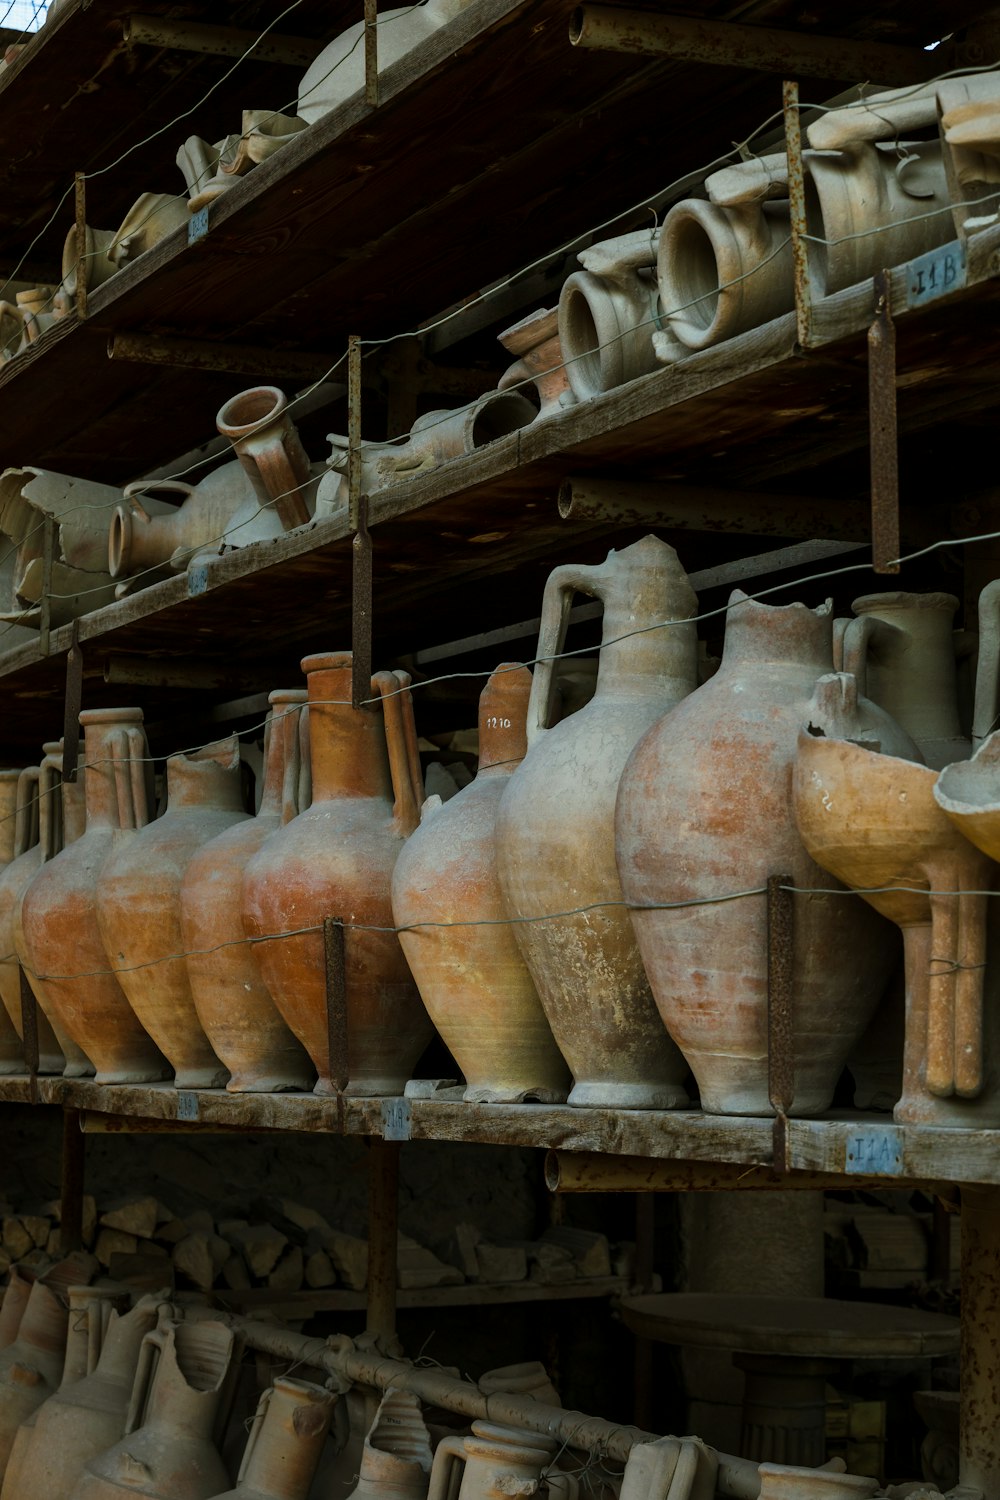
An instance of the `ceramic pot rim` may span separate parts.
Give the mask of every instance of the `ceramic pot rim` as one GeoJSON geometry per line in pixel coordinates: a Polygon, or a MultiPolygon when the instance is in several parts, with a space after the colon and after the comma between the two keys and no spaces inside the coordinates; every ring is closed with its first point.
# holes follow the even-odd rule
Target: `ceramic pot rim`
{"type": "Polygon", "coordinates": [[[334,651],[313,653],[302,658],[300,665],[303,672],[307,675],[320,671],[335,670],[351,670],[353,663],[353,653],[349,651],[334,651]]]}
{"type": "Polygon", "coordinates": [[[89,725],[104,725],[118,722],[125,723],[143,723],[143,709],[135,707],[124,708],[103,708],[84,710],[79,715],[80,724],[85,727],[89,725]]]}

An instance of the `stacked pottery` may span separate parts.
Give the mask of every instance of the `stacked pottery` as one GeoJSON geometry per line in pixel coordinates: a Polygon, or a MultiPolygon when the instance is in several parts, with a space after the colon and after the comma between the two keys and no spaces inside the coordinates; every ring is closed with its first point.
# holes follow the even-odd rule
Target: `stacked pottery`
{"type": "Polygon", "coordinates": [[[243,806],[238,740],[234,736],[190,753],[173,755],[167,759],[167,809],[160,818],[119,841],[102,869],[97,896],[98,923],[107,954],[134,1012],[175,1070],[178,1088],[211,1088],[225,1083],[228,1073],[214,1052],[199,1022],[188,977],[180,915],[180,891],[188,865],[198,850],[229,827],[247,819],[243,806]]]}
{"type": "Polygon", "coordinates": [[[918,755],[908,738],[883,712],[864,700],[840,701],[839,678],[824,702],[812,704],[815,683],[832,665],[832,620],[829,603],[815,611],[800,604],[770,608],[736,590],[730,601],[723,659],[717,674],[657,723],[637,746],[622,776],[617,809],[617,847],[622,886],[660,1015],[696,1075],[703,1109],[711,1113],[762,1115],[773,1114],[768,1088],[766,879],[786,874],[796,889],[792,965],[795,1000],[793,1035],[794,1114],[815,1114],[827,1109],[851,1046],[864,1030],[886,985],[894,955],[881,923],[856,899],[825,891],[832,883],[803,847],[791,809],[791,786],[800,726],[815,712],[837,720],[854,739],[866,730],[885,748],[918,755]]]}
{"type": "Polygon", "coordinates": [[[496,819],[497,864],[507,915],[556,1041],[575,1079],[569,1103],[596,1107],[657,1108],[684,1106],[687,1066],[661,1025],[623,902],[614,854],[614,806],[620,776],[633,747],[657,719],[696,687],[695,597],[673,549],[650,535],[598,565],[558,568],[546,582],[535,671],[528,710],[528,754],[509,779],[496,819]],[[596,693],[586,706],[552,727],[553,659],[561,652],[569,609],[576,590],[599,598],[604,604],[603,636],[596,693]]]}
{"type": "Polygon", "coordinates": [[[231,1387],[231,1368],[239,1353],[233,1332],[222,1324],[211,1320],[167,1325],[144,1337],[136,1380],[125,1424],[125,1437],[87,1462],[67,1500],[116,1500],[139,1493],[153,1500],[208,1500],[226,1491],[229,1481],[213,1437],[231,1387]]]}
{"type": "Polygon", "coordinates": [[[568,1075],[511,928],[505,924],[495,851],[496,813],[507,783],[526,753],[525,725],[532,674],[519,664],[506,663],[493,673],[479,701],[479,766],[476,778],[443,806],[435,796],[424,805],[421,824],[405,844],[393,871],[392,906],[402,945],[429,1016],[465,1075],[467,1101],[484,1102],[563,1101],[569,1086],[568,1075]]]}
{"type": "Polygon", "coordinates": [[[271,834],[308,805],[308,758],[299,753],[303,737],[300,710],[308,695],[301,689],[270,693],[271,711],[265,733],[263,793],[258,817],[231,825],[199,850],[189,863],[181,885],[180,904],[181,933],[191,991],[198,1018],[211,1045],[230,1072],[229,1092],[309,1089],[315,1079],[309,1057],[281,1017],[261,977],[254,946],[246,942],[243,925],[243,878],[246,865],[271,834]]]}
{"type": "Polygon", "coordinates": [[[283,1376],[263,1393],[250,1431],[236,1486],[213,1500],[306,1500],[333,1413],[337,1396],[315,1384],[283,1376]]]}
{"type": "Polygon", "coordinates": [[[310,656],[301,663],[308,680],[312,805],[272,835],[245,868],[244,917],[248,937],[290,936],[257,944],[256,954],[263,980],[282,1016],[308,1052],[319,1075],[315,1092],[332,1093],[341,1081],[350,1096],[399,1094],[433,1032],[394,929],[390,890],[392,871],[404,842],[419,820],[422,786],[408,675],[383,671],[372,678],[372,701],[353,709],[351,654],[336,653],[310,656]],[[323,923],[329,917],[343,923],[343,986],[328,1012],[323,923]]]}
{"type": "Polygon", "coordinates": [[[130,839],[148,820],[147,776],[148,754],[140,709],[96,709],[81,714],[85,748],[84,790],[86,811],[85,830],[77,840],[44,865],[25,896],[21,917],[26,951],[34,972],[47,977],[39,981],[46,1005],[71,1037],[85,1046],[96,1065],[98,1083],[134,1083],[158,1080],[169,1075],[168,1065],[130,1007],[126,994],[112,973],[98,923],[97,896],[101,872],[120,841],[130,839]]]}
{"type": "Polygon", "coordinates": [[[657,361],[652,342],[653,328],[657,326],[659,301],[654,269],[658,254],[659,230],[640,230],[600,242],[577,255],[583,269],[568,276],[561,290],[558,311],[559,338],[568,381],[577,401],[584,401],[655,369],[657,361]]]}

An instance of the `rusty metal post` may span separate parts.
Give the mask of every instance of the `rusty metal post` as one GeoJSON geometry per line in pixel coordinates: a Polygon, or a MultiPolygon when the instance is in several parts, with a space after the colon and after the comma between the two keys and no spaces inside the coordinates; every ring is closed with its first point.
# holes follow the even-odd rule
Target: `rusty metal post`
{"type": "Polygon", "coordinates": [[[371,107],[377,107],[379,102],[378,81],[377,0],[364,0],[364,53],[365,75],[365,103],[371,107]]]}
{"type": "Polygon", "coordinates": [[[49,652],[51,623],[51,596],[55,538],[55,519],[51,513],[45,513],[43,520],[43,562],[41,594],[39,608],[39,649],[41,655],[47,656],[49,652]]]}
{"type": "Polygon", "coordinates": [[[960,1385],[961,1392],[959,1446],[960,1456],[959,1485],[988,1496],[1000,1495],[1000,1334],[997,1323],[997,1308],[1000,1301],[1000,1189],[962,1188],[961,1344],[960,1385]]]}
{"type": "Polygon", "coordinates": [[[349,522],[353,533],[352,546],[352,705],[357,709],[371,699],[372,653],[371,641],[372,619],[372,547],[368,524],[368,497],[362,493],[361,414],[361,342],[359,336],[350,336],[348,342],[348,488],[349,522]]]}
{"type": "Polygon", "coordinates": [[[896,379],[896,335],[892,316],[889,272],[883,270],[874,277],[874,318],[867,335],[869,380],[872,570],[882,574],[899,574],[900,543],[896,379]]]}
{"type": "Polygon", "coordinates": [[[346,1087],[349,1075],[349,1043],[346,988],[345,935],[342,918],[332,916],[324,918],[323,925],[327,1019],[330,1077],[336,1088],[341,1091],[346,1087]]]}
{"type": "Polygon", "coordinates": [[[370,1142],[368,1177],[369,1212],[367,1300],[367,1332],[385,1343],[394,1337],[396,1324],[397,1243],[398,1227],[398,1182],[400,1143],[373,1138],[370,1142]]]}
{"type": "Polygon", "coordinates": [[[785,1172],[789,1169],[787,1133],[787,1118],[794,1099],[794,1017],[793,958],[794,920],[793,893],[787,888],[793,884],[792,877],[786,874],[769,877],[767,881],[766,906],[767,948],[767,993],[768,1097],[775,1114],[773,1141],[773,1164],[778,1171],[785,1172]]]}
{"type": "Polygon", "coordinates": [[[798,82],[785,80],[782,91],[784,126],[787,159],[790,224],[798,346],[804,350],[810,348],[812,309],[808,254],[806,202],[798,82]]]}
{"type": "Polygon", "coordinates": [[[82,1229],[85,1149],[85,1137],[81,1127],[80,1110],[66,1108],[63,1112],[60,1211],[60,1226],[59,1239],[61,1253],[66,1254],[83,1247],[82,1229]]]}
{"type": "Polygon", "coordinates": [[[76,172],[74,179],[76,236],[76,313],[81,320],[87,317],[87,290],[86,239],[86,173],[76,172]]]}
{"type": "Polygon", "coordinates": [[[63,742],[63,781],[73,784],[77,779],[80,737],[80,715],[82,704],[83,672],[83,654],[78,640],[79,620],[74,617],[71,633],[71,642],[66,661],[66,681],[64,703],[63,742]]]}
{"type": "Polygon", "coordinates": [[[18,963],[19,986],[23,1052],[28,1071],[30,1102],[35,1105],[38,1101],[39,1044],[37,1000],[22,966],[18,963]]]}

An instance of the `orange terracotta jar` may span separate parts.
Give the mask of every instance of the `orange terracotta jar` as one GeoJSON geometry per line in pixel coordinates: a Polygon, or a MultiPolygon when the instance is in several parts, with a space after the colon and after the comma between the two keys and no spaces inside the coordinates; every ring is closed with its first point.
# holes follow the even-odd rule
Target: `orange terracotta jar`
{"type": "Polygon", "coordinates": [[[275,1091],[312,1088],[316,1076],[308,1055],[282,1019],[262,979],[254,946],[245,941],[243,922],[243,878],[246,865],[268,837],[308,804],[308,756],[300,755],[300,742],[304,737],[301,710],[307,696],[303,689],[270,693],[271,712],[265,735],[264,784],[258,817],[228,827],[193,856],[181,884],[181,928],[189,981],[199,1020],[213,1048],[230,1071],[228,1091],[275,1091]]]}
{"type": "Polygon", "coordinates": [[[418,822],[422,790],[408,675],[381,671],[372,680],[372,703],[356,710],[351,705],[351,653],[306,656],[302,664],[309,683],[309,732],[313,793],[312,806],[271,836],[247,866],[244,884],[244,922],[249,937],[297,933],[280,941],[260,943],[255,951],[264,981],[285,1020],[307,1050],[319,1074],[316,1093],[334,1093],[340,1080],[352,1096],[399,1094],[433,1032],[393,926],[390,886],[393,868],[404,841],[418,822]],[[346,1055],[331,1056],[330,1035],[337,1035],[338,1017],[328,1019],[322,923],[329,916],[348,924],[344,935],[346,1018],[341,1018],[341,1036],[346,1030],[346,1055]]]}
{"type": "Polygon", "coordinates": [[[243,807],[238,742],[234,735],[193,753],[172,755],[167,762],[167,808],[163,816],[121,841],[101,871],[97,896],[98,921],[107,954],[135,1014],[172,1065],[180,1088],[210,1088],[224,1084],[229,1074],[212,1049],[198,1018],[188,977],[180,918],[180,888],[190,861],[201,847],[232,825],[248,819],[243,807]]]}
{"type": "Polygon", "coordinates": [[[98,1083],[133,1083],[153,1081],[169,1076],[168,1064],[131,1009],[128,998],[112,972],[98,922],[97,895],[101,871],[121,840],[148,822],[147,781],[148,752],[139,708],[85,710],[79,718],[84,731],[85,829],[80,837],[43,865],[25,895],[21,916],[26,953],[35,972],[45,977],[38,982],[46,1004],[68,1034],[84,1047],[96,1066],[98,1083]]]}

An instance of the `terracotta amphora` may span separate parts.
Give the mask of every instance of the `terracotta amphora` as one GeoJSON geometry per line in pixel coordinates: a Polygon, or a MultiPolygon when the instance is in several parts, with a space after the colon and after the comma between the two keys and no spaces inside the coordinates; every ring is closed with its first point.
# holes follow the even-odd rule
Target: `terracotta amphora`
{"type": "Polygon", "coordinates": [[[916,749],[890,718],[835,677],[823,702],[812,701],[816,681],[832,667],[832,606],[767,606],[736,590],[730,600],[723,658],[717,674],[659,722],[638,746],[622,776],[617,812],[617,860],[638,941],[660,1013],[697,1077],[703,1109],[711,1113],[759,1115],[773,1114],[768,1092],[766,879],[787,874],[795,888],[793,969],[795,1002],[793,1037],[794,1115],[818,1114],[827,1108],[852,1045],[864,1030],[885,988],[896,954],[880,923],[862,902],[822,893],[832,882],[803,847],[791,808],[791,785],[800,727],[816,714],[856,737],[866,731],[873,742],[916,749]]]}
{"type": "Polygon", "coordinates": [[[43,865],[25,895],[20,916],[26,951],[46,1004],[68,1035],[86,1048],[95,1065],[97,1083],[133,1083],[155,1081],[170,1075],[168,1064],[131,1009],[126,995],[112,971],[98,924],[97,897],[100,872],[122,838],[127,839],[148,821],[147,773],[150,767],[140,708],[86,710],[79,716],[84,735],[84,768],[85,827],[80,837],[43,865]]]}
{"type": "Polygon", "coordinates": [[[371,679],[372,703],[352,709],[350,652],[307,656],[301,665],[308,678],[312,806],[273,834],[245,868],[244,918],[247,935],[255,939],[308,929],[284,940],[258,943],[256,954],[264,982],[283,1017],[308,1052],[318,1072],[317,1093],[331,1093],[342,1080],[349,1095],[400,1094],[433,1031],[393,927],[390,888],[392,870],[404,841],[418,823],[422,789],[408,674],[381,671],[371,679]],[[331,1022],[327,1014],[323,921],[330,916],[344,922],[346,1016],[340,1018],[347,1054],[330,1057],[331,1022]]]}
{"type": "Polygon", "coordinates": [[[801,731],[792,789],[794,814],[805,846],[822,867],[862,894],[866,902],[903,929],[906,970],[906,1010],[902,1097],[893,1112],[897,1121],[943,1125],[994,1123],[1000,1099],[976,1099],[993,1074],[995,1049],[984,1044],[983,991],[986,892],[997,873],[990,859],[969,843],[934,799],[935,770],[828,734],[818,735],[801,731]]]}
{"type": "Polygon", "coordinates": [[[336,1395],[318,1385],[282,1375],[261,1397],[249,1436],[236,1486],[214,1500],[306,1500],[333,1413],[336,1395]]]}
{"type": "Polygon", "coordinates": [[[473,1421],[471,1437],[444,1437],[436,1448],[427,1500],[447,1500],[456,1493],[454,1482],[456,1470],[462,1469],[456,1500],[490,1500],[497,1496],[528,1496],[539,1492],[544,1471],[550,1466],[559,1445],[554,1439],[484,1421],[473,1421]]]}
{"type": "Polygon", "coordinates": [[[421,1500],[427,1496],[432,1463],[430,1436],[417,1398],[410,1392],[389,1387],[385,1392],[368,1435],[365,1439],[358,1469],[358,1483],[348,1496],[349,1500],[421,1500]]]}
{"type": "Polygon", "coordinates": [[[312,512],[309,490],[311,475],[310,462],[288,411],[287,398],[278,387],[264,386],[250,389],[230,399],[220,410],[215,421],[220,434],[230,439],[253,489],[253,504],[245,504],[233,516],[227,529],[227,544],[238,546],[308,523],[312,512]]]}
{"type": "Polygon", "coordinates": [[[558,330],[558,311],[554,308],[539,310],[527,315],[498,335],[498,340],[509,353],[516,356],[515,362],[504,372],[498,383],[498,389],[524,388],[528,381],[534,384],[540,407],[539,418],[547,417],[574,404],[576,399],[568,378],[558,330]]]}
{"type": "Polygon", "coordinates": [[[125,487],[121,503],[114,512],[108,534],[108,569],[111,577],[120,581],[115,592],[118,597],[130,591],[130,578],[144,586],[173,571],[183,571],[199,550],[211,555],[220,551],[229,525],[236,513],[245,507],[253,509],[258,505],[248,475],[236,460],[210,472],[195,488],[182,480],[137,481],[125,487]],[[184,497],[173,503],[161,497],[170,494],[184,497]]]}
{"type": "Polygon", "coordinates": [[[175,1070],[177,1087],[210,1088],[224,1084],[229,1074],[212,1049],[198,1018],[188,977],[180,915],[180,888],[190,861],[200,848],[232,825],[248,819],[243,807],[238,739],[234,735],[194,752],[176,754],[167,759],[167,808],[163,815],[116,844],[101,872],[97,892],[97,920],[108,956],[135,1014],[175,1070]]]}
{"type": "Polygon", "coordinates": [[[478,1102],[564,1101],[570,1079],[511,928],[507,926],[496,864],[495,831],[498,806],[509,779],[526,754],[526,717],[531,686],[531,672],[516,663],[504,663],[494,672],[481,696],[479,708],[479,767],[476,779],[443,805],[436,796],[425,802],[421,824],[405,844],[393,871],[392,892],[394,916],[401,942],[427,1011],[466,1077],[465,1099],[478,1102]]]}
{"type": "Polygon", "coordinates": [[[68,1500],[115,1500],[140,1493],[150,1500],[209,1500],[225,1491],[230,1483],[214,1438],[223,1405],[232,1391],[231,1366],[240,1355],[234,1332],[218,1321],[202,1320],[162,1326],[145,1336],[125,1425],[125,1437],[87,1462],[68,1500]]]}
{"type": "Polygon", "coordinates": [[[14,600],[28,606],[39,604],[45,577],[49,577],[51,623],[60,624],[114,600],[114,585],[107,571],[107,543],[109,519],[120,491],[104,484],[28,465],[4,470],[0,478],[0,530],[15,543],[14,600]],[[53,558],[50,564],[45,563],[45,518],[54,523],[53,558]]]}
{"type": "Polygon", "coordinates": [[[90,1319],[87,1325],[87,1366],[76,1382],[65,1383],[37,1410],[16,1476],[13,1471],[14,1459],[9,1464],[2,1493],[4,1500],[34,1500],[43,1494],[50,1500],[66,1500],[87,1462],[112,1446],[122,1436],[142,1340],[155,1326],[163,1294],[143,1296],[131,1311],[109,1311],[98,1357],[94,1363],[90,1319]]]}
{"type": "Polygon", "coordinates": [[[257,817],[229,827],[193,855],[182,880],[180,896],[181,931],[193,1001],[201,1024],[215,1052],[230,1071],[229,1092],[311,1089],[315,1076],[309,1057],[282,1019],[262,979],[254,946],[246,941],[243,924],[243,878],[246,865],[271,834],[308,805],[308,755],[299,752],[304,738],[301,710],[307,696],[304,688],[270,693],[271,710],[265,732],[263,793],[257,817]]]}
{"type": "Polygon", "coordinates": [[[926,764],[936,770],[968,756],[972,750],[969,739],[962,734],[959,720],[955,634],[952,621],[959,601],[947,593],[918,594],[893,592],[862,597],[852,603],[857,619],[846,622],[842,643],[842,669],[857,676],[860,691],[888,711],[913,738],[926,764]]]}
{"type": "Polygon", "coordinates": [[[659,230],[645,229],[600,242],[577,254],[583,269],[571,274],[562,285],[558,309],[558,329],[567,378],[577,400],[582,402],[657,368],[657,358],[653,346],[653,334],[658,324],[659,301],[655,270],[658,250],[659,230]]]}
{"type": "Polygon", "coordinates": [[[63,1370],[67,1329],[67,1310],[65,1299],[40,1279],[32,1285],[15,1340],[0,1352],[0,1479],[4,1475],[18,1428],[58,1387],[63,1370]]]}
{"type": "Polygon", "coordinates": [[[549,575],[544,594],[536,665],[528,707],[528,755],[509,779],[497,815],[497,863],[506,911],[556,1040],[574,1078],[570,1104],[627,1108],[666,1108],[686,1105],[686,1066],[658,1016],[626,910],[615,863],[614,808],[620,775],[634,746],[662,714],[696,687],[695,596],[673,548],[649,535],[597,566],[562,566],[549,575]],[[553,659],[561,653],[570,606],[577,590],[603,602],[603,635],[596,693],[584,707],[552,727],[553,659]]]}

